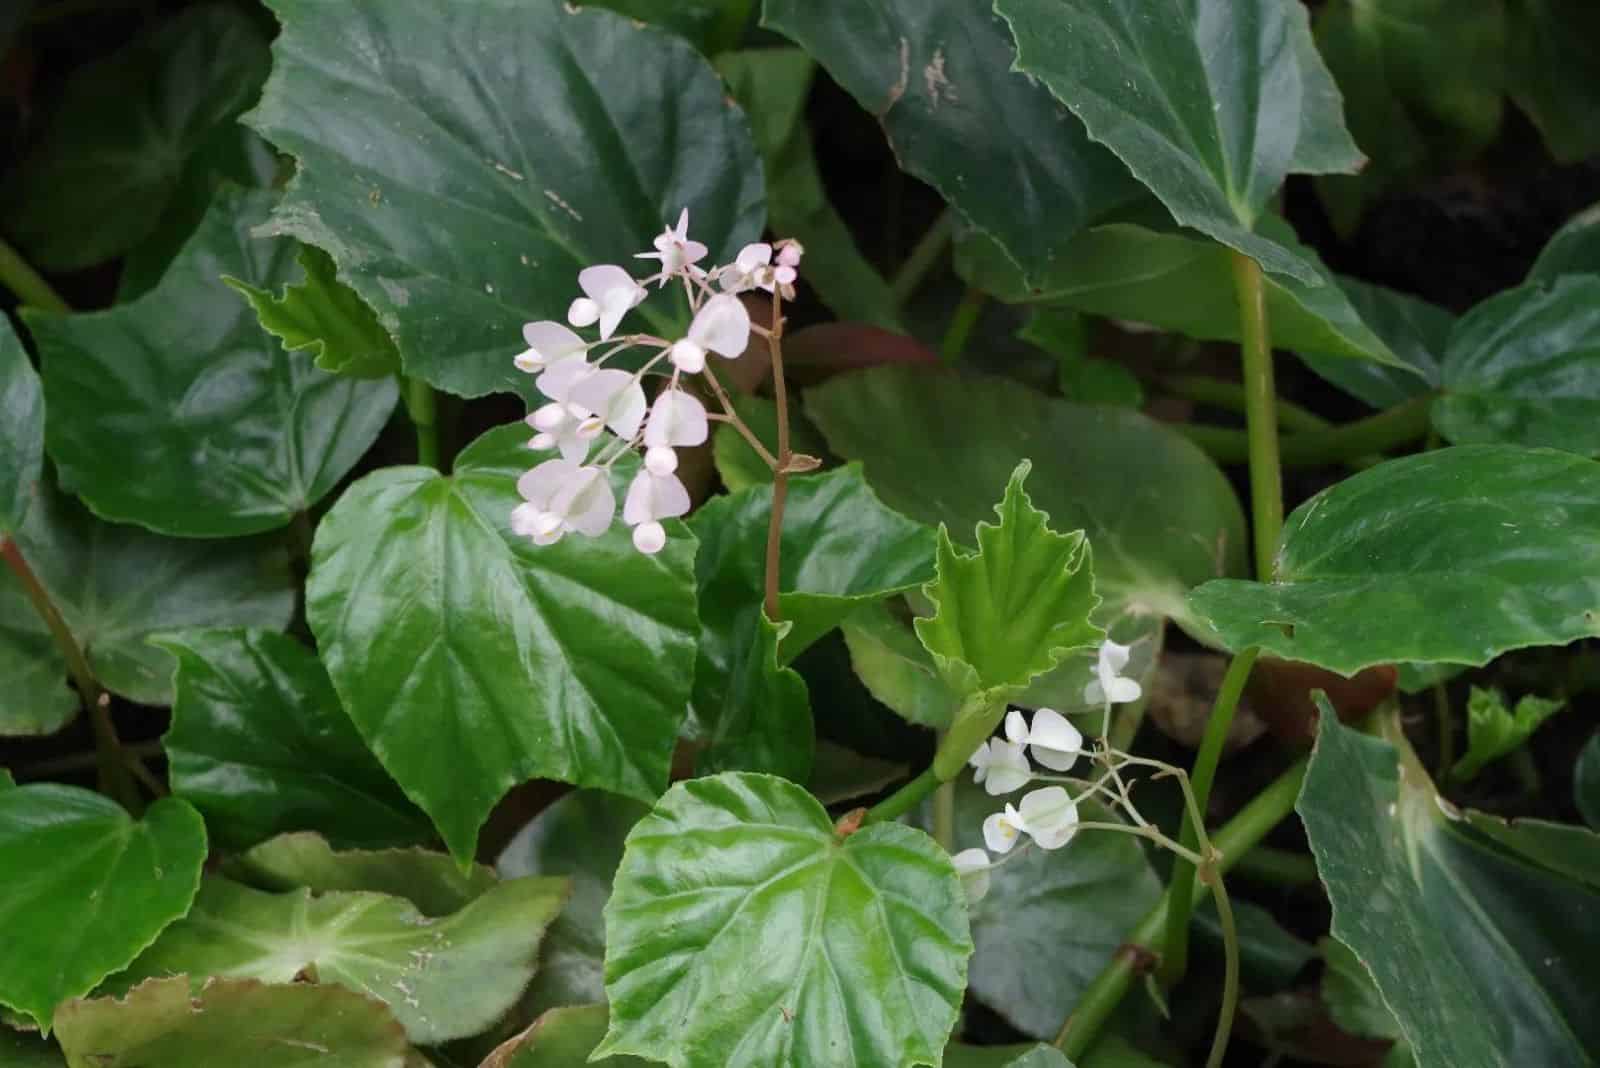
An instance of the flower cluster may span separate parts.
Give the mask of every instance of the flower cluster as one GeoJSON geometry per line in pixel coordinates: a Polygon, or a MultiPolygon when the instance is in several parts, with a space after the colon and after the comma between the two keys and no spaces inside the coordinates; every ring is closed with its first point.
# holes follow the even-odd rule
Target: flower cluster
{"type": "Polygon", "coordinates": [[[608,470],[624,453],[642,447],[645,461],[627,490],[622,511],[637,550],[652,555],[666,545],[664,520],[686,514],[690,507],[689,493],[677,476],[677,449],[702,444],[707,438],[709,417],[702,400],[684,388],[684,376],[708,375],[707,354],[733,360],[743,355],[752,334],[767,332],[753,323],[739,293],[758,288],[791,299],[803,249],[794,241],[749,244],[726,266],[702,268],[708,247],[688,237],[688,211],[653,240],[654,250],[635,257],[658,261],[659,270],[640,280],[614,263],[590,266],[578,273],[580,295],[569,306],[566,325],[552,321],[529,322],[522,330],[527,348],[513,359],[517,369],[536,376],[535,386],[548,400],[525,419],[535,433],[529,448],[560,453],[525,473],[517,483],[523,502],[511,513],[512,530],[544,546],[574,532],[594,538],[609,529],[617,509],[608,470]],[[641,333],[617,335],[624,318],[647,298],[652,282],[660,289],[681,282],[693,318],[683,337],[669,339],[641,333]],[[636,372],[605,365],[619,354],[633,348],[653,349],[636,372]],[[645,377],[653,372],[666,380],[651,400],[646,396],[645,377]],[[595,327],[598,337],[587,341],[572,329],[595,327]],[[596,449],[596,442],[607,429],[615,436],[596,449]]]}
{"type": "MultiPolygon", "coordinates": [[[[1004,723],[1004,738],[989,738],[969,759],[976,781],[993,797],[1014,793],[1038,777],[1029,758],[1053,772],[1067,773],[1085,752],[1083,733],[1063,716],[1051,708],[1039,708],[1030,721],[1017,709],[1008,710],[1004,723]]],[[[988,852],[1005,855],[1025,836],[1041,849],[1052,850],[1065,846],[1077,831],[1079,820],[1075,799],[1060,785],[1031,790],[1015,805],[1009,803],[983,820],[982,831],[987,849],[967,849],[951,857],[971,900],[977,901],[987,892],[992,864],[988,852]]],[[[1085,700],[1094,705],[1136,701],[1142,695],[1138,681],[1119,675],[1128,663],[1131,648],[1108,640],[1100,646],[1094,678],[1085,688],[1085,700]]]]}

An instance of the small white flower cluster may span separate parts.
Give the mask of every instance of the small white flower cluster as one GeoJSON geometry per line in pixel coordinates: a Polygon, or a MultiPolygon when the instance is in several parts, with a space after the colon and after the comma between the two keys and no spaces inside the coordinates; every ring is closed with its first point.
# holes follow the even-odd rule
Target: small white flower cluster
{"type": "MultiPolygon", "coordinates": [[[[991,796],[1003,796],[1019,790],[1036,777],[1029,758],[1053,772],[1068,772],[1085,751],[1083,733],[1060,713],[1047,707],[1034,712],[1031,723],[1015,708],[1006,713],[1003,738],[990,738],[969,759],[976,781],[991,796]]],[[[987,849],[967,849],[951,858],[972,902],[980,900],[989,888],[990,852],[1006,855],[1024,835],[1042,849],[1053,850],[1065,846],[1076,833],[1079,820],[1076,802],[1062,786],[1048,786],[1028,792],[1016,806],[1007,801],[1002,811],[989,815],[981,828],[987,849]]],[[[1100,646],[1094,679],[1085,687],[1085,701],[1094,705],[1136,701],[1142,695],[1138,681],[1118,675],[1128,664],[1130,647],[1107,640],[1100,646]]]]}
{"type": "Polygon", "coordinates": [[[623,521],[633,528],[634,546],[651,555],[663,549],[667,536],[661,520],[684,515],[691,507],[687,490],[677,476],[677,448],[702,444],[708,437],[708,415],[700,399],[682,389],[682,376],[705,373],[708,352],[731,360],[743,355],[755,327],[738,293],[759,288],[791,300],[803,249],[794,241],[748,244],[729,265],[704,269],[697,265],[709,249],[687,235],[688,211],[653,240],[654,250],[635,257],[660,261],[660,271],[640,280],[613,263],[586,267],[577,278],[583,294],[571,303],[566,320],[574,328],[598,327],[598,340],[586,341],[566,325],[552,321],[529,322],[522,330],[527,348],[513,359],[517,369],[536,376],[535,386],[549,400],[525,419],[535,433],[529,447],[561,453],[526,472],[517,483],[523,502],[511,513],[512,530],[540,545],[552,544],[571,531],[594,538],[609,528],[617,510],[608,470],[624,452],[642,446],[645,463],[629,487],[623,506],[623,521]],[[646,299],[650,282],[663,287],[681,281],[693,315],[685,337],[670,340],[645,334],[614,336],[626,314],[646,299]],[[656,350],[636,373],[604,366],[616,355],[635,346],[656,350]],[[671,367],[664,387],[649,402],[643,386],[644,376],[665,362],[671,367]],[[591,446],[606,428],[617,437],[590,459],[591,446]],[[607,346],[592,362],[589,353],[607,346]]]}

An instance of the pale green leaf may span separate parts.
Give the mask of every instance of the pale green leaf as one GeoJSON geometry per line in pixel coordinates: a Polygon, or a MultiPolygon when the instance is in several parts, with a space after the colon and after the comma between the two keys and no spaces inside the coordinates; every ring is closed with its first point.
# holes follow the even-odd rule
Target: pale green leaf
{"type": "Polygon", "coordinates": [[[315,246],[301,246],[297,259],[302,272],[302,281],[289,283],[277,294],[236,278],[224,277],[224,281],[245,296],[262,327],[280,340],[288,351],[309,350],[317,367],[327,372],[359,378],[379,378],[399,373],[399,356],[391,339],[373,312],[355,292],[338,280],[332,258],[315,246]]]}
{"type": "Polygon", "coordinates": [[[309,832],[294,832],[279,835],[225,861],[222,869],[231,879],[262,890],[282,892],[304,887],[317,894],[333,891],[370,891],[410,900],[424,916],[435,917],[457,912],[496,885],[495,871],[476,862],[464,869],[445,854],[417,848],[399,848],[375,850],[335,850],[322,836],[309,832]]]}
{"type": "Polygon", "coordinates": [[[1472,780],[1483,767],[1522,746],[1546,719],[1564,707],[1565,702],[1525,694],[1516,704],[1514,711],[1508,707],[1501,691],[1473,686],[1470,690],[1468,704],[1468,749],[1450,769],[1450,778],[1463,782],[1472,780]]]}

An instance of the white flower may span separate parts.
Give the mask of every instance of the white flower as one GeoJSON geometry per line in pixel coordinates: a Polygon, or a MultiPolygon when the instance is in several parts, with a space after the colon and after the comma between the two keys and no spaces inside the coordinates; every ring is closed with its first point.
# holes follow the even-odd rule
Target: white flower
{"type": "Polygon", "coordinates": [[[572,386],[569,394],[571,401],[595,413],[613,432],[626,441],[632,439],[642,425],[647,408],[647,401],[642,387],[635,375],[619,369],[598,369],[583,377],[572,386]]]}
{"type": "Polygon", "coordinates": [[[636,254],[635,258],[660,260],[662,267],[660,273],[648,280],[657,280],[663,288],[671,278],[687,267],[699,261],[709,252],[706,246],[687,237],[688,211],[686,207],[682,211],[675,228],[667,228],[652,241],[656,251],[636,254]]]}
{"type": "Polygon", "coordinates": [[[532,539],[538,545],[553,544],[568,532],[575,531],[592,537],[605,533],[615,512],[615,498],[605,471],[594,467],[584,467],[569,459],[548,460],[519,477],[517,488],[525,502],[514,509],[511,516],[513,532],[532,539]]]}
{"type": "Polygon", "coordinates": [[[566,327],[553,321],[541,321],[524,324],[522,332],[528,349],[516,356],[513,361],[517,368],[527,373],[539,373],[551,365],[578,356],[582,356],[586,349],[586,345],[581,338],[566,327]]]}
{"type": "Polygon", "coordinates": [[[974,781],[983,786],[991,796],[1001,796],[1021,788],[1032,778],[1032,771],[1021,746],[1001,739],[989,739],[968,760],[975,770],[974,781]]]}
{"type": "Polygon", "coordinates": [[[1041,708],[1034,713],[1031,728],[1020,712],[1014,709],[1006,713],[1005,728],[1007,739],[1018,746],[1028,746],[1031,757],[1044,767],[1061,772],[1069,770],[1082,752],[1083,738],[1080,731],[1058,712],[1048,708],[1041,708]]]}
{"type": "Polygon", "coordinates": [[[1067,844],[1077,831],[1079,820],[1076,803],[1063,787],[1052,786],[1030,792],[1023,797],[1018,809],[1024,829],[1042,849],[1054,850],[1067,844]]]}
{"type": "Polygon", "coordinates": [[[644,443],[647,448],[695,446],[706,442],[709,430],[707,415],[703,404],[696,398],[680,390],[671,389],[660,394],[652,406],[644,434],[644,443]]]}
{"type": "Polygon", "coordinates": [[[982,832],[988,849],[993,852],[1003,854],[1009,852],[1021,835],[1026,829],[1024,819],[1015,807],[1008,802],[1002,812],[993,814],[986,818],[982,826],[982,832]]]}
{"type": "Polygon", "coordinates": [[[579,462],[586,457],[591,443],[604,427],[602,421],[587,410],[576,404],[552,402],[537,409],[525,418],[525,422],[538,432],[529,444],[534,449],[558,448],[565,459],[579,462]]]}
{"type": "Polygon", "coordinates": [[[599,322],[601,340],[609,340],[626,313],[645,299],[647,293],[622,267],[608,264],[589,267],[580,272],[578,279],[585,296],[574,300],[568,311],[568,321],[572,326],[583,327],[599,322]]]}
{"type": "Polygon", "coordinates": [[[686,337],[673,345],[670,357],[675,367],[686,373],[698,373],[704,369],[706,351],[711,351],[730,359],[739,357],[748,345],[750,332],[750,315],[739,298],[729,294],[721,294],[708,299],[695,315],[686,337]]]}
{"type": "Polygon", "coordinates": [[[658,474],[650,470],[648,465],[635,476],[626,496],[623,509],[623,521],[634,528],[633,540],[636,548],[642,553],[652,554],[661,550],[666,540],[665,529],[658,520],[684,515],[688,512],[691,504],[686,488],[673,473],[658,474]]]}
{"type": "Polygon", "coordinates": [[[1107,639],[1100,646],[1096,668],[1096,678],[1087,684],[1084,691],[1084,700],[1091,705],[1125,703],[1138,700],[1143,692],[1136,680],[1120,676],[1120,672],[1125,668],[1129,660],[1131,648],[1107,639]]]}
{"type": "Polygon", "coordinates": [[[990,860],[984,849],[972,848],[956,853],[950,858],[966,893],[969,904],[975,904],[986,895],[990,887],[990,860]]]}
{"type": "MultiPolygon", "coordinates": [[[[718,282],[727,293],[736,293],[762,286],[764,281],[770,283],[771,273],[772,245],[765,243],[751,243],[740,250],[733,264],[725,265],[719,273],[718,282]]],[[[769,283],[765,288],[771,289],[769,283]]]]}

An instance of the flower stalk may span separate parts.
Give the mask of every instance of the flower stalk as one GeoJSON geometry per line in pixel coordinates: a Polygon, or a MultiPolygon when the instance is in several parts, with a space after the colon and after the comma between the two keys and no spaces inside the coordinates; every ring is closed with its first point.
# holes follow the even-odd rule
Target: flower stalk
{"type": "Polygon", "coordinates": [[[765,556],[764,610],[768,619],[774,623],[781,621],[779,602],[780,589],[782,524],[786,503],[789,476],[793,459],[791,448],[788,405],[781,343],[783,328],[781,289],[775,286],[772,295],[772,324],[767,338],[776,407],[777,435],[777,453],[773,473],[774,482],[765,556]]]}

